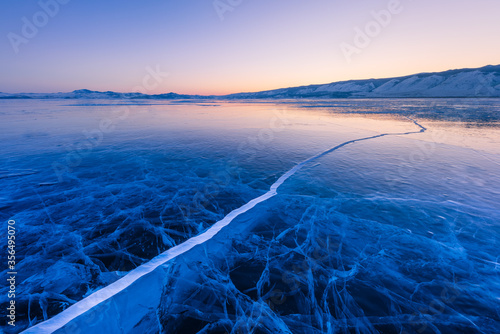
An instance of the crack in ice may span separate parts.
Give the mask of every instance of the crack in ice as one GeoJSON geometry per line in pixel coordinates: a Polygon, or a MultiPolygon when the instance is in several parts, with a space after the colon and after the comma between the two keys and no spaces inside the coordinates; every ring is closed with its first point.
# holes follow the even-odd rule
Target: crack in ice
{"type": "Polygon", "coordinates": [[[276,182],[272,184],[269,191],[238,208],[232,211],[221,220],[217,222],[205,232],[201,234],[191,238],[180,244],[171,248],[144,264],[131,271],[125,276],[113,283],[93,293],[52,318],[25,330],[21,333],[52,333],[62,328],[70,322],[93,308],[103,302],[111,298],[128,287],[139,279],[152,272],[159,267],[180,255],[185,253],[193,248],[206,242],[212,238],[238,216],[252,209],[258,204],[263,202],[275,196],[279,187],[289,178],[306,165],[326,155],[347,145],[362,141],[388,136],[406,135],[425,132],[427,129],[411,118],[405,117],[421,128],[420,131],[416,131],[400,133],[386,133],[368,137],[356,139],[345,142],[301,162],[280,177],[276,182]]]}

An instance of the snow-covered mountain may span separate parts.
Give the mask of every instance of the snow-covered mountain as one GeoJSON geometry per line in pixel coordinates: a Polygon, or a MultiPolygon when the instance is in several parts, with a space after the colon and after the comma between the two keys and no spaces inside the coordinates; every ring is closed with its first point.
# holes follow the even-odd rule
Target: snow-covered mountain
{"type": "Polygon", "coordinates": [[[385,98],[454,97],[500,97],[500,65],[490,65],[481,68],[473,69],[461,69],[435,73],[424,73],[401,77],[381,79],[354,80],[318,85],[313,85],[249,93],[240,93],[222,96],[183,95],[172,93],[150,95],[139,93],[133,93],[101,92],[84,89],[66,93],[50,93],[46,94],[34,93],[10,94],[0,92],[0,99],[24,99],[28,98],[41,99],[144,99],[163,100],[186,99],[269,99],[306,98],[312,99],[317,98],[385,98]]]}
{"type": "Polygon", "coordinates": [[[500,97],[500,65],[492,66],[481,67],[483,68],[453,70],[437,73],[424,73],[401,77],[382,79],[353,80],[320,85],[314,85],[266,91],[254,93],[242,93],[229,95],[228,98],[242,99],[255,98],[259,99],[266,98],[343,98],[352,97],[369,98],[392,97],[500,97]]]}

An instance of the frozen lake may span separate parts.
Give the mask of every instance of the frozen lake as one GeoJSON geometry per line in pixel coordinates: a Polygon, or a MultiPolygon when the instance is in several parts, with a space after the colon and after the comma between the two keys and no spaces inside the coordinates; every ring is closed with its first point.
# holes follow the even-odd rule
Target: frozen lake
{"type": "MultiPolygon", "coordinates": [[[[0,100],[0,216],[6,228],[8,219],[16,221],[17,332],[51,318],[31,332],[44,332],[44,324],[62,332],[118,332],[118,324],[128,333],[484,333],[500,333],[500,99],[380,99],[358,100],[217,102],[101,100],[0,100]],[[214,224],[223,221],[223,228],[212,234],[214,224]],[[166,253],[154,266],[149,261],[166,253]],[[105,288],[109,294],[91,294],[105,288]],[[181,246],[196,240],[192,247],[181,246]]],[[[1,285],[0,307],[7,307],[7,285],[1,285]]]]}

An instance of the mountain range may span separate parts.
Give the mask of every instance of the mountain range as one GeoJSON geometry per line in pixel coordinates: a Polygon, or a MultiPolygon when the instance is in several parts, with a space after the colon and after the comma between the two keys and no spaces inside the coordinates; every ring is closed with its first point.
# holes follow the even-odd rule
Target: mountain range
{"type": "Polygon", "coordinates": [[[351,98],[435,98],[458,97],[468,98],[479,97],[500,97],[500,65],[490,65],[484,67],[472,69],[459,69],[433,73],[423,73],[400,77],[380,79],[352,80],[325,84],[296,87],[249,93],[241,93],[219,96],[185,95],[173,93],[155,94],[104,92],[93,91],[84,89],[66,93],[32,93],[14,94],[0,93],[0,99],[148,99],[163,100],[186,99],[298,99],[351,98]]]}

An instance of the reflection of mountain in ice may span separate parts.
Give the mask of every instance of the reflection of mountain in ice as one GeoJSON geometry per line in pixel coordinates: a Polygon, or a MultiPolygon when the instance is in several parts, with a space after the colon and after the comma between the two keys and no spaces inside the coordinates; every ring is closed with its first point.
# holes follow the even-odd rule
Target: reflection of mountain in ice
{"type": "MultiPolygon", "coordinates": [[[[57,135],[45,136],[46,152],[29,151],[29,139],[10,151],[1,168],[4,172],[2,218],[15,218],[22,227],[19,249],[23,250],[19,271],[23,276],[20,312],[34,324],[45,317],[54,319],[32,328],[32,332],[62,327],[59,332],[216,333],[350,333],[448,332],[495,333],[499,325],[498,299],[500,288],[498,276],[499,225],[499,181],[494,156],[447,144],[437,144],[408,120],[369,119],[330,115],[315,110],[299,109],[289,111],[286,129],[274,132],[272,140],[241,146],[269,125],[270,107],[253,105],[245,107],[217,106],[220,119],[211,123],[206,107],[159,107],[126,122],[67,175],[65,183],[55,183],[49,163],[63,159],[66,149],[57,150],[58,141],[73,141],[74,124],[57,135]],[[133,276],[154,269],[148,260],[166,250],[169,256],[185,247],[181,242],[198,234],[203,242],[135,281],[133,276]],[[266,193],[273,184],[281,184],[276,194],[236,216],[227,214],[266,193]],[[339,146],[332,155],[324,155],[287,175],[288,179],[282,185],[279,177],[312,154],[339,146]],[[230,224],[211,239],[211,226],[225,216],[230,224]],[[261,124],[250,124],[243,115],[254,109],[253,118],[263,118],[261,124]],[[381,137],[377,134],[415,132],[419,134],[381,137]],[[377,136],[345,146],[341,143],[377,136]],[[141,125],[138,119],[149,119],[141,125]]],[[[53,122],[53,116],[42,111],[34,116],[53,122]]],[[[88,118],[96,109],[80,108],[88,118]]]]}

